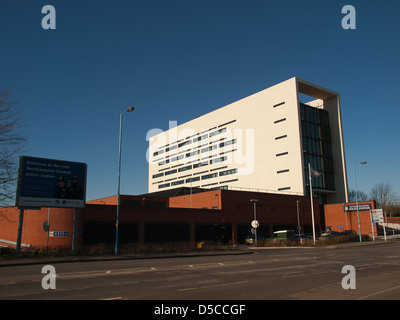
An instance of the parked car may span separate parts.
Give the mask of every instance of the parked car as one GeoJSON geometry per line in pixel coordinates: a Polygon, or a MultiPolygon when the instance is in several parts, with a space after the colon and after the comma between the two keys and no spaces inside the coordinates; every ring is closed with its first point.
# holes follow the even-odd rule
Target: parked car
{"type": "Polygon", "coordinates": [[[347,235],[345,236],[350,235],[352,236],[353,235],[357,235],[357,234],[354,230],[345,230],[339,233],[342,235],[347,235]]]}
{"type": "Polygon", "coordinates": [[[313,240],[313,237],[309,235],[301,234],[296,234],[295,237],[296,237],[296,241],[298,241],[301,243],[299,244],[304,244],[306,241],[313,240]]]}
{"type": "Polygon", "coordinates": [[[321,233],[320,237],[318,238],[322,240],[325,239],[330,238],[335,236],[339,236],[343,234],[340,233],[335,231],[328,231],[321,233]]]}
{"type": "MultiPolygon", "coordinates": [[[[245,238],[245,244],[251,245],[255,243],[255,237],[254,235],[250,235],[245,238]]],[[[261,235],[257,235],[257,241],[264,241],[265,239],[265,237],[261,235]]]]}
{"type": "Polygon", "coordinates": [[[266,240],[280,241],[283,240],[289,240],[294,241],[295,239],[295,234],[293,230],[280,230],[274,232],[272,237],[266,240]]]}

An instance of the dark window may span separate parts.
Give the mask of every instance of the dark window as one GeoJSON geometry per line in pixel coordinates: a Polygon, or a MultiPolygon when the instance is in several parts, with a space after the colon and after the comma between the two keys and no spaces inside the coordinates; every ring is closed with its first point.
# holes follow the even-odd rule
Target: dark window
{"type": "Polygon", "coordinates": [[[274,121],[274,125],[275,124],[285,121],[286,121],[286,118],[284,118],[274,121]]]}
{"type": "Polygon", "coordinates": [[[169,175],[172,174],[177,173],[177,169],[173,169],[175,170],[166,171],[165,174],[165,175],[169,175]]]}
{"type": "Polygon", "coordinates": [[[283,102],[273,105],[273,108],[280,106],[285,104],[285,102],[283,102]]]}

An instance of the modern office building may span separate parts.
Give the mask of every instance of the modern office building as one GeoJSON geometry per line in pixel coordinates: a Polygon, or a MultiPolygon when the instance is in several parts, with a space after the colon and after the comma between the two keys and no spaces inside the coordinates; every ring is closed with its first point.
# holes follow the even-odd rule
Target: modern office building
{"type": "Polygon", "coordinates": [[[301,195],[309,195],[309,162],[313,170],[320,172],[319,176],[313,176],[313,191],[323,204],[330,203],[347,202],[347,187],[345,157],[342,128],[339,94],[295,77],[180,125],[172,127],[167,131],[155,135],[149,139],[149,193],[180,187],[199,187],[204,188],[260,191],[301,195]]]}

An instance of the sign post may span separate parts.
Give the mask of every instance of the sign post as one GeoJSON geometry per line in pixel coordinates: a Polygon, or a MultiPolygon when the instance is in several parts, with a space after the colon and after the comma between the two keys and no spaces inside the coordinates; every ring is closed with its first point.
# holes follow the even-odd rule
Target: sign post
{"type": "Polygon", "coordinates": [[[86,192],[87,163],[83,163],[32,157],[20,156],[18,178],[16,197],[16,205],[20,211],[16,250],[18,255],[20,252],[24,209],[39,209],[43,207],[74,208],[73,242],[72,247],[74,253],[76,249],[78,208],[84,208],[85,204],[86,192]]]}
{"type": "Polygon", "coordinates": [[[22,232],[23,220],[24,210],[20,208],[19,213],[19,217],[18,232],[17,237],[16,250],[16,254],[19,255],[20,253],[21,244],[22,232]]]}
{"type": "Polygon", "coordinates": [[[370,210],[370,213],[371,227],[373,239],[373,241],[375,241],[374,226],[374,219],[372,217],[372,210],[370,210]]]}
{"type": "Polygon", "coordinates": [[[373,209],[371,210],[372,218],[372,222],[378,222],[383,223],[384,234],[384,238],[386,242],[387,241],[386,234],[384,219],[384,214],[382,209],[373,209]]]}

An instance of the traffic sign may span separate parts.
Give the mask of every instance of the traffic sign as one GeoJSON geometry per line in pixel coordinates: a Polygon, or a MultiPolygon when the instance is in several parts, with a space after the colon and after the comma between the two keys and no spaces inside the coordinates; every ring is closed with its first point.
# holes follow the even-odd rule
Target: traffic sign
{"type": "Polygon", "coordinates": [[[372,212],[373,222],[384,222],[383,215],[383,210],[381,209],[373,209],[371,210],[372,212]]]}
{"type": "Polygon", "coordinates": [[[251,226],[256,229],[257,228],[259,227],[259,222],[257,220],[253,220],[251,223],[251,226]]]}

